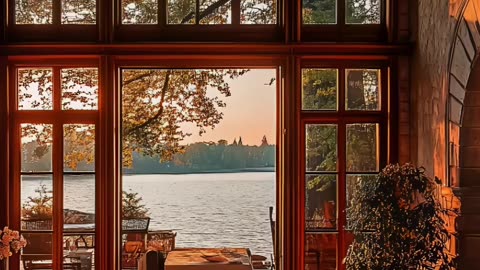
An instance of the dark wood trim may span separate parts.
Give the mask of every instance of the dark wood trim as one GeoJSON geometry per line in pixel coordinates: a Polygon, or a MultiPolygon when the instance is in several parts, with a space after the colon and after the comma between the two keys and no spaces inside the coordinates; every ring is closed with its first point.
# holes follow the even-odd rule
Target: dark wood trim
{"type": "MultiPolygon", "coordinates": [[[[21,199],[20,192],[21,178],[20,174],[21,166],[21,160],[20,151],[21,147],[20,138],[21,138],[20,125],[15,119],[13,113],[17,105],[17,95],[16,91],[17,79],[16,69],[9,65],[8,74],[8,79],[9,83],[8,88],[8,96],[9,100],[8,109],[9,113],[10,129],[8,130],[9,136],[9,173],[9,226],[14,229],[20,231],[20,220],[21,216],[20,211],[20,203],[21,199]]],[[[10,261],[10,266],[15,270],[15,265],[19,265],[19,257],[14,257],[14,259],[10,261]]]]}
{"type": "Polygon", "coordinates": [[[15,24],[8,27],[8,42],[12,43],[52,42],[80,43],[84,43],[88,42],[92,43],[98,41],[98,29],[97,25],[78,25],[72,24],[50,25],[25,25],[15,24]]]}
{"type": "MultiPolygon", "coordinates": [[[[53,181],[53,233],[53,243],[52,257],[54,269],[63,269],[63,198],[64,200],[63,191],[63,123],[59,119],[54,116],[48,120],[53,121],[53,134],[52,157],[53,181]]],[[[54,115],[60,115],[61,111],[61,90],[60,67],[53,67],[53,109],[54,115]]]]}
{"type": "Polygon", "coordinates": [[[112,84],[110,78],[109,58],[103,56],[99,62],[99,98],[98,102],[99,106],[99,118],[97,126],[96,147],[97,160],[96,165],[96,213],[97,211],[96,220],[97,235],[96,242],[97,246],[102,248],[97,248],[96,258],[106,258],[102,260],[97,259],[95,262],[95,269],[115,269],[112,265],[112,255],[106,247],[116,247],[116,242],[111,232],[115,231],[112,225],[115,221],[107,218],[111,210],[113,203],[105,194],[109,194],[109,192],[112,181],[109,164],[114,159],[109,157],[111,140],[108,136],[110,133],[108,124],[109,114],[107,109],[110,103],[112,84]]]}
{"type": "Polygon", "coordinates": [[[2,44],[6,42],[7,21],[7,0],[0,0],[0,44],[2,44]]]}
{"type": "Polygon", "coordinates": [[[375,57],[387,59],[389,55],[409,55],[413,49],[413,44],[358,44],[352,43],[332,44],[318,43],[308,44],[304,43],[296,44],[268,44],[262,43],[250,44],[208,43],[198,44],[192,43],[170,44],[143,44],[137,43],[135,44],[35,44],[18,44],[0,45],[0,51],[11,57],[25,56],[27,60],[35,58],[39,58],[43,56],[45,60],[58,59],[63,59],[66,54],[70,57],[79,59],[84,58],[89,56],[93,59],[97,55],[126,55],[137,56],[144,55],[149,58],[153,55],[168,55],[174,57],[182,56],[187,57],[198,55],[220,56],[225,55],[261,55],[265,56],[272,55],[282,56],[295,55],[301,55],[305,58],[319,56],[332,59],[332,60],[345,58],[350,59],[356,55],[359,60],[370,60],[375,57]]]}
{"type": "Polygon", "coordinates": [[[284,220],[284,200],[285,196],[283,191],[285,186],[285,172],[286,174],[285,165],[285,147],[278,147],[280,146],[284,146],[286,141],[286,135],[284,131],[287,123],[286,120],[287,118],[285,105],[287,101],[285,99],[285,71],[286,63],[276,69],[276,84],[277,92],[276,106],[277,110],[276,115],[276,129],[277,127],[276,136],[276,166],[277,170],[276,177],[276,195],[275,218],[275,230],[272,234],[274,246],[273,249],[274,255],[274,263],[281,270],[279,256],[283,250],[284,220]]]}
{"type": "MultiPolygon", "coordinates": [[[[232,19],[231,17],[232,22],[232,26],[233,25],[237,26],[241,24],[241,1],[239,0],[231,0],[231,13],[232,19]]],[[[198,1],[200,0],[196,0],[198,1]]]]}
{"type": "Polygon", "coordinates": [[[122,156],[120,136],[121,128],[121,115],[119,106],[121,106],[121,79],[118,67],[112,57],[105,57],[104,61],[106,72],[109,79],[106,83],[106,91],[107,97],[105,98],[106,104],[105,108],[106,116],[105,122],[106,126],[106,134],[105,139],[111,141],[106,145],[107,157],[107,182],[110,189],[114,191],[108,194],[108,201],[110,204],[109,211],[110,215],[109,224],[109,228],[112,232],[108,235],[112,239],[114,254],[109,254],[110,262],[113,267],[108,269],[120,269],[121,265],[121,246],[118,241],[121,233],[121,218],[122,184],[121,180],[122,170],[121,160],[122,156]]]}
{"type": "Polygon", "coordinates": [[[294,240],[292,242],[294,251],[290,251],[290,254],[285,257],[293,257],[291,268],[287,267],[284,269],[303,269],[305,264],[304,262],[305,246],[305,228],[304,207],[305,200],[303,172],[301,168],[303,168],[304,158],[301,150],[305,148],[303,136],[303,126],[301,122],[301,117],[300,113],[301,105],[301,91],[302,87],[301,72],[301,59],[298,57],[294,57],[294,65],[290,67],[293,75],[293,83],[291,90],[294,94],[294,106],[293,106],[295,118],[294,123],[295,131],[293,145],[295,146],[294,150],[296,154],[293,158],[292,162],[294,162],[291,181],[293,182],[292,195],[291,211],[295,211],[293,216],[295,226],[293,230],[290,231],[294,240]]]}
{"type": "MultiPolygon", "coordinates": [[[[0,130],[5,131],[10,129],[8,104],[9,104],[8,78],[7,65],[7,58],[3,56],[0,56],[0,130]]],[[[0,132],[0,190],[7,191],[9,190],[9,132],[0,132]]],[[[0,229],[10,223],[8,218],[9,214],[10,204],[9,192],[3,192],[0,198],[0,205],[5,206],[0,208],[0,229]]]]}

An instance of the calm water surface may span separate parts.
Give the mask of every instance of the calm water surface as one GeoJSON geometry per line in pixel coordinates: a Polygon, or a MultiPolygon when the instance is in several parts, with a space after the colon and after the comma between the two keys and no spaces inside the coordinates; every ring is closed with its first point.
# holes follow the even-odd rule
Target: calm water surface
{"type": "MultiPolygon", "coordinates": [[[[148,209],[151,219],[149,228],[153,230],[172,229],[177,231],[176,247],[248,247],[255,253],[270,257],[272,250],[272,243],[268,210],[269,206],[275,206],[275,172],[255,172],[249,173],[188,174],[184,175],[127,175],[123,177],[123,189],[139,193],[148,209]]],[[[93,194],[94,186],[93,177],[70,176],[65,179],[65,208],[89,212],[94,212],[93,194]]],[[[22,200],[34,195],[34,191],[41,182],[51,187],[51,181],[35,179],[22,181],[22,200]]]]}

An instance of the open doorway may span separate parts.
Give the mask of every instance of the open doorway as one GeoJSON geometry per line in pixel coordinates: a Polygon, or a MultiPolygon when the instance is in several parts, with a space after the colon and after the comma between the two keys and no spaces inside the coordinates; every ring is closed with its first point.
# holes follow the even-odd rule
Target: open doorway
{"type": "Polygon", "coordinates": [[[199,253],[208,264],[206,253],[215,253],[229,260],[227,253],[247,251],[246,255],[262,261],[261,265],[271,265],[274,251],[269,212],[269,208],[276,206],[277,96],[277,69],[121,69],[122,95],[122,163],[123,168],[122,185],[122,268],[138,268],[138,259],[146,249],[154,247],[166,253],[173,250],[188,249],[190,253],[199,253]]]}

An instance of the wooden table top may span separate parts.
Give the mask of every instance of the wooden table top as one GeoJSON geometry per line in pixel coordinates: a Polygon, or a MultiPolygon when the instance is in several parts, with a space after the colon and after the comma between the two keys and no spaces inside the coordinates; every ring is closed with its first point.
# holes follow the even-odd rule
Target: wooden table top
{"type": "Polygon", "coordinates": [[[186,249],[177,249],[168,253],[165,264],[165,270],[223,270],[251,270],[252,268],[249,252],[246,248],[190,248],[186,249]]]}

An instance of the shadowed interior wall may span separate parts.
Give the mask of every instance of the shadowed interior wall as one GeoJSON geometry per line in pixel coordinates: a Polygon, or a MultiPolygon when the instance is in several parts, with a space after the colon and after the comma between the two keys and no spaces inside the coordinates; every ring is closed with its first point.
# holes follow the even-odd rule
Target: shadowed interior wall
{"type": "Polygon", "coordinates": [[[477,251],[480,250],[480,153],[480,62],[476,60],[476,64],[470,75],[470,79],[467,88],[463,110],[463,118],[462,125],[460,129],[460,194],[462,203],[461,210],[461,216],[459,220],[460,242],[460,269],[477,269],[480,262],[480,258],[477,251]]]}

